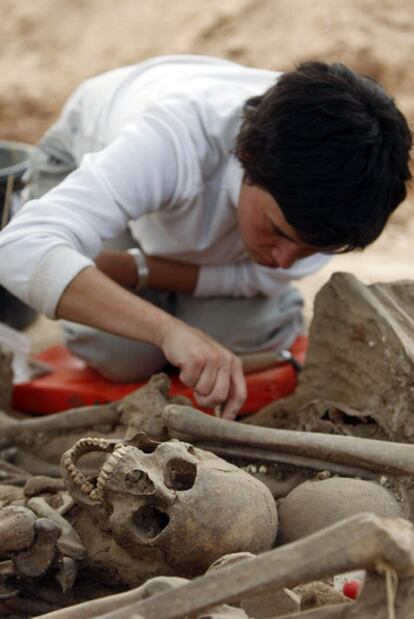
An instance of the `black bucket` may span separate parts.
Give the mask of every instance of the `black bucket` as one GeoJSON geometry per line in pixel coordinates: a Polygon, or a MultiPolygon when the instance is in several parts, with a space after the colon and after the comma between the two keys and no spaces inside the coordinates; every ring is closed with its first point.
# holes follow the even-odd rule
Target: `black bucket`
{"type": "MultiPolygon", "coordinates": [[[[27,144],[17,142],[5,141],[0,141],[0,221],[2,220],[4,204],[6,193],[7,181],[9,177],[13,177],[13,194],[15,195],[19,193],[23,186],[22,178],[28,166],[30,152],[33,147],[27,144]]],[[[29,325],[35,318],[37,314],[34,310],[23,303],[5,289],[4,287],[0,286],[0,321],[17,329],[21,329],[29,325]]]]}

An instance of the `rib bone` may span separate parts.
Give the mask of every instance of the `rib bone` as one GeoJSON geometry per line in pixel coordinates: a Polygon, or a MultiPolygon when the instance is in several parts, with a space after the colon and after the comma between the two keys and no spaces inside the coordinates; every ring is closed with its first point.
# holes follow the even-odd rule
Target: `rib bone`
{"type": "Polygon", "coordinates": [[[311,467],[312,460],[322,461],[322,466],[327,467],[330,462],[358,469],[384,474],[397,475],[414,475],[414,445],[389,442],[346,436],[311,433],[252,426],[219,419],[203,414],[191,407],[171,404],[165,407],[163,416],[171,437],[177,438],[203,447],[208,443],[210,449],[223,446],[239,446],[272,453],[276,461],[279,454],[284,455],[289,454],[293,456],[306,459],[311,467]]]}

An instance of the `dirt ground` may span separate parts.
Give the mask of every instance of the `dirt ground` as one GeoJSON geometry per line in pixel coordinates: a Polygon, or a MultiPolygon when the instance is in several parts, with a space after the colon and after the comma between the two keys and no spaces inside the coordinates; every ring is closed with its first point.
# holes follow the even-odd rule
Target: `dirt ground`
{"type": "MultiPolygon", "coordinates": [[[[320,59],[343,62],[380,80],[395,98],[412,123],[414,116],[414,74],[411,67],[414,54],[414,3],[406,0],[212,0],[197,3],[190,0],[151,0],[38,0],[30,3],[25,0],[2,0],[3,18],[0,23],[0,38],[2,42],[0,105],[1,118],[0,139],[12,139],[34,143],[56,116],[65,99],[82,79],[113,67],[136,62],[153,55],[176,53],[192,53],[222,56],[251,65],[284,70],[305,59],[320,59]]],[[[413,255],[412,242],[414,238],[413,191],[410,199],[400,208],[380,240],[362,254],[337,257],[321,272],[301,284],[307,303],[307,315],[310,316],[313,295],[334,270],[351,271],[367,283],[413,277],[413,255]]],[[[43,321],[48,338],[57,331],[43,321]]]]}

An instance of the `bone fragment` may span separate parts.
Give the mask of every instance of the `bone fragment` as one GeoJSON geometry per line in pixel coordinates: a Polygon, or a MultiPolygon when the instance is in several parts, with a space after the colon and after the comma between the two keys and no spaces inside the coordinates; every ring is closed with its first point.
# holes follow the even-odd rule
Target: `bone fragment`
{"type": "Polygon", "coordinates": [[[64,490],[64,486],[62,478],[56,479],[52,477],[36,475],[27,481],[24,488],[24,495],[27,497],[31,497],[43,494],[55,494],[59,492],[64,490]]]}
{"type": "Polygon", "coordinates": [[[86,554],[86,550],[80,539],[79,535],[69,522],[58,513],[48,504],[44,498],[40,497],[34,497],[27,502],[27,506],[39,517],[43,517],[48,519],[54,523],[60,530],[60,535],[57,541],[57,547],[62,554],[76,560],[82,560],[86,554]]]}
{"type": "MultiPolygon", "coordinates": [[[[383,577],[372,573],[368,573],[364,583],[363,589],[355,602],[346,604],[336,604],[332,606],[327,606],[303,612],[299,615],[286,614],[278,617],[278,619],[374,619],[390,619],[386,589],[383,577]]],[[[412,619],[413,615],[414,587],[414,579],[413,578],[402,580],[398,583],[398,589],[395,607],[395,616],[399,619],[412,619]]]]}
{"type": "Polygon", "coordinates": [[[135,614],[140,615],[145,619],[183,619],[188,616],[193,616],[209,608],[244,597],[257,595],[265,591],[293,587],[306,582],[323,579],[334,574],[360,569],[379,572],[386,565],[392,567],[401,578],[414,576],[414,526],[404,519],[382,519],[370,514],[358,514],[301,540],[266,552],[254,558],[231,565],[200,577],[171,591],[167,591],[134,605],[134,590],[108,598],[66,609],[65,614],[49,613],[40,619],[91,619],[95,617],[102,619],[128,619],[135,614]],[[118,610],[113,611],[115,597],[118,610]]]}
{"type": "Polygon", "coordinates": [[[60,533],[59,529],[52,521],[47,518],[40,518],[35,522],[36,532],[36,537],[33,545],[28,549],[14,556],[12,560],[17,573],[22,579],[39,578],[45,575],[52,567],[56,558],[56,543],[60,533]]]}
{"type": "Polygon", "coordinates": [[[68,492],[62,492],[60,496],[62,501],[62,504],[58,507],[56,508],[56,512],[62,516],[63,516],[69,512],[73,507],[76,503],[73,498],[72,498],[68,492]]]}
{"type": "MultiPolygon", "coordinates": [[[[172,589],[174,591],[176,588],[186,584],[187,580],[180,577],[161,577],[152,578],[142,585],[126,592],[112,595],[81,603],[71,607],[58,610],[39,616],[35,619],[88,619],[99,618],[105,613],[115,611],[121,607],[139,602],[144,599],[172,589]]],[[[131,610],[131,616],[141,619],[140,615],[131,610]]]]}
{"type": "Polygon", "coordinates": [[[62,560],[58,570],[54,575],[55,578],[61,587],[63,593],[65,594],[73,589],[74,584],[77,576],[78,568],[78,563],[72,557],[64,556],[62,560]]]}
{"type": "Polygon", "coordinates": [[[0,559],[8,559],[11,553],[20,552],[25,550],[31,547],[35,540],[35,517],[32,511],[26,507],[9,505],[0,509],[0,559]]]}
{"type": "MultiPolygon", "coordinates": [[[[272,591],[255,596],[244,598],[237,601],[237,606],[243,608],[248,616],[257,619],[266,619],[271,617],[273,619],[288,612],[295,612],[299,611],[300,605],[300,597],[293,591],[284,588],[276,591],[272,591]]],[[[208,572],[219,570],[226,566],[251,558],[256,556],[249,552],[239,552],[226,555],[217,560],[209,567],[208,572]]]]}
{"type": "Polygon", "coordinates": [[[308,433],[253,426],[215,418],[204,414],[189,406],[167,405],[163,414],[170,436],[193,443],[202,448],[205,444],[241,446],[268,451],[278,454],[286,454],[322,461],[326,464],[330,462],[350,467],[383,474],[406,475],[414,475],[414,445],[396,443],[346,436],[328,435],[320,433],[308,433]]]}

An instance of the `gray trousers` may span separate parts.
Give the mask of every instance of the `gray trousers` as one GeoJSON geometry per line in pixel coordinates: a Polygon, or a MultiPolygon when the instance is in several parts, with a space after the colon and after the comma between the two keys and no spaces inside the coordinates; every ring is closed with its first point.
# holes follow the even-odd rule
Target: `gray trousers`
{"type": "MultiPolygon", "coordinates": [[[[142,297],[188,324],[197,328],[209,335],[235,353],[242,354],[265,350],[281,350],[289,347],[303,329],[302,309],[303,301],[298,289],[289,286],[282,295],[274,299],[259,295],[252,298],[217,297],[209,298],[196,298],[192,296],[152,290],[142,292],[142,297]]],[[[116,382],[128,382],[144,379],[165,367],[166,361],[160,349],[149,344],[120,337],[86,326],[62,320],[65,340],[71,351],[97,370],[102,375],[116,382]]],[[[76,134],[76,120],[80,97],[77,93],[72,106],[69,100],[60,118],[46,133],[32,155],[23,196],[24,200],[37,198],[63,180],[67,174],[77,168],[73,153],[73,141],[76,134]]],[[[137,244],[126,230],[123,236],[104,244],[105,249],[123,250],[137,244]]]]}

